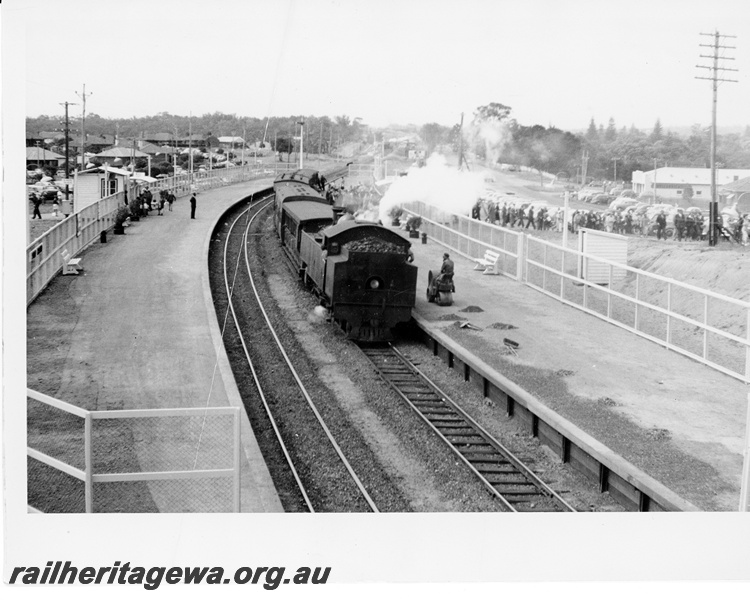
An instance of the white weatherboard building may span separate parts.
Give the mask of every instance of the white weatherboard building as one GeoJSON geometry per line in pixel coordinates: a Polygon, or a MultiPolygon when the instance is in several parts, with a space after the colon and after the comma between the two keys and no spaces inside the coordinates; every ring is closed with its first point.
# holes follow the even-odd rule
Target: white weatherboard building
{"type": "MultiPolygon", "coordinates": [[[[654,181],[656,185],[656,197],[662,200],[678,201],[678,204],[686,206],[699,206],[711,201],[711,170],[707,168],[691,168],[663,167],[650,171],[634,171],[632,175],[633,190],[640,195],[647,196],[654,194],[654,181]]],[[[717,188],[750,176],[750,169],[717,169],[717,188]]],[[[718,197],[719,203],[725,203],[724,197],[718,197]]]]}

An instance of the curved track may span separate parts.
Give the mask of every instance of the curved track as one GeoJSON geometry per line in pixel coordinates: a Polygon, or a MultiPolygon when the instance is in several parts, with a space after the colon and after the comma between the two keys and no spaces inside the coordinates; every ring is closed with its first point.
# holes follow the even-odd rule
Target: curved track
{"type": "MultiPolygon", "coordinates": [[[[223,243],[224,287],[227,301],[223,324],[225,330],[230,316],[244,354],[246,366],[266,415],[266,425],[261,425],[259,429],[272,430],[278,447],[286,462],[287,476],[293,478],[305,511],[316,512],[316,503],[308,489],[311,478],[309,463],[301,467],[297,466],[299,451],[289,448],[289,437],[297,434],[279,424],[277,414],[288,404],[300,405],[304,402],[321,432],[315,443],[320,446],[322,436],[336,455],[353,486],[370,511],[378,513],[378,508],[340,447],[285,349],[264,304],[264,295],[257,286],[254,271],[260,267],[252,265],[252,258],[248,250],[250,236],[258,234],[252,231],[256,221],[261,219],[270,202],[264,198],[234,216],[223,243]],[[235,298],[235,290],[239,279],[245,279],[245,290],[252,289],[253,300],[245,293],[235,298]],[[279,387],[283,387],[284,402],[278,401],[279,387]],[[264,349],[260,354],[258,348],[264,349]]],[[[321,510],[327,510],[331,506],[317,506],[321,510]]]]}

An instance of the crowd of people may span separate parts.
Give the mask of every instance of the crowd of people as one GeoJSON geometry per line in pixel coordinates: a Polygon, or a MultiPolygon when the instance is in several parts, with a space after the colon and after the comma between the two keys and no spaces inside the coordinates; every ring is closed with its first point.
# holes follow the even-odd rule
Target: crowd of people
{"type": "MultiPolygon", "coordinates": [[[[631,208],[621,210],[608,209],[604,211],[577,209],[569,211],[568,231],[575,233],[582,228],[605,231],[610,233],[645,236],[654,235],[659,239],[689,240],[696,241],[707,239],[710,222],[703,212],[697,209],[647,207],[631,208]]],[[[480,200],[472,207],[471,218],[508,228],[564,231],[564,210],[560,207],[514,201],[498,202],[480,200]]],[[[719,235],[743,245],[750,244],[750,214],[723,212],[717,225],[719,235]]]]}

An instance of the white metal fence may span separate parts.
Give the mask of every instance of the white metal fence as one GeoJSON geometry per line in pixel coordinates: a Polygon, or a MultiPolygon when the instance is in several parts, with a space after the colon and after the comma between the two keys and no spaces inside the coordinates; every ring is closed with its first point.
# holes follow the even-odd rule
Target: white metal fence
{"type": "Polygon", "coordinates": [[[500,254],[497,271],[513,278],[545,294],[698,361],[746,383],[750,383],[750,303],[592,255],[461,215],[446,212],[420,202],[414,202],[405,206],[406,211],[423,217],[421,230],[440,243],[471,259],[480,259],[488,249],[500,254]],[[582,278],[580,266],[584,261],[597,270],[610,273],[606,283],[595,283],[582,278]]]}
{"type": "Polygon", "coordinates": [[[520,267],[522,260],[521,252],[523,237],[522,233],[514,231],[461,215],[445,211],[423,202],[417,201],[404,205],[405,212],[420,216],[422,220],[421,231],[459,254],[471,259],[480,259],[489,250],[499,254],[498,271],[515,279],[519,279],[520,267]]]}
{"type": "Polygon", "coordinates": [[[94,411],[86,410],[28,389],[28,445],[27,450],[28,500],[29,512],[240,512],[240,409],[235,407],[94,411]]]}
{"type": "MultiPolygon", "coordinates": [[[[102,231],[106,231],[114,225],[114,218],[117,208],[125,203],[125,192],[118,192],[74,213],[60,222],[31,243],[27,248],[27,305],[31,303],[61,269],[63,265],[63,250],[74,257],[99,237],[102,231]]],[[[178,196],[187,194],[193,191],[202,191],[256,178],[273,177],[278,173],[296,167],[287,163],[270,163],[263,165],[234,167],[226,169],[196,172],[191,175],[187,173],[159,180],[148,185],[156,193],[163,189],[171,190],[178,196]]]]}

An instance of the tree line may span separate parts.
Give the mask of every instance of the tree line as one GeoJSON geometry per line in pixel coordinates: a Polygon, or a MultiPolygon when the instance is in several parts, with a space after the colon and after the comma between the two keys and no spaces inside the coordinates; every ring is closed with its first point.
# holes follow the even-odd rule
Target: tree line
{"type": "MultiPolygon", "coordinates": [[[[511,108],[500,103],[491,103],[477,108],[471,121],[462,126],[446,127],[433,122],[423,125],[419,132],[428,153],[442,145],[450,145],[455,153],[459,151],[459,136],[463,136],[463,146],[490,164],[505,163],[524,166],[579,181],[585,169],[587,180],[631,181],[633,170],[649,171],[656,167],[708,167],[710,159],[710,129],[695,125],[686,137],[663,129],[659,119],[648,134],[634,127],[617,129],[614,119],[610,118],[606,127],[591,120],[587,130],[579,135],[553,127],[521,125],[511,116],[511,108]]],[[[750,125],[741,134],[733,133],[717,136],[717,163],[720,168],[750,168],[750,125]]]]}

